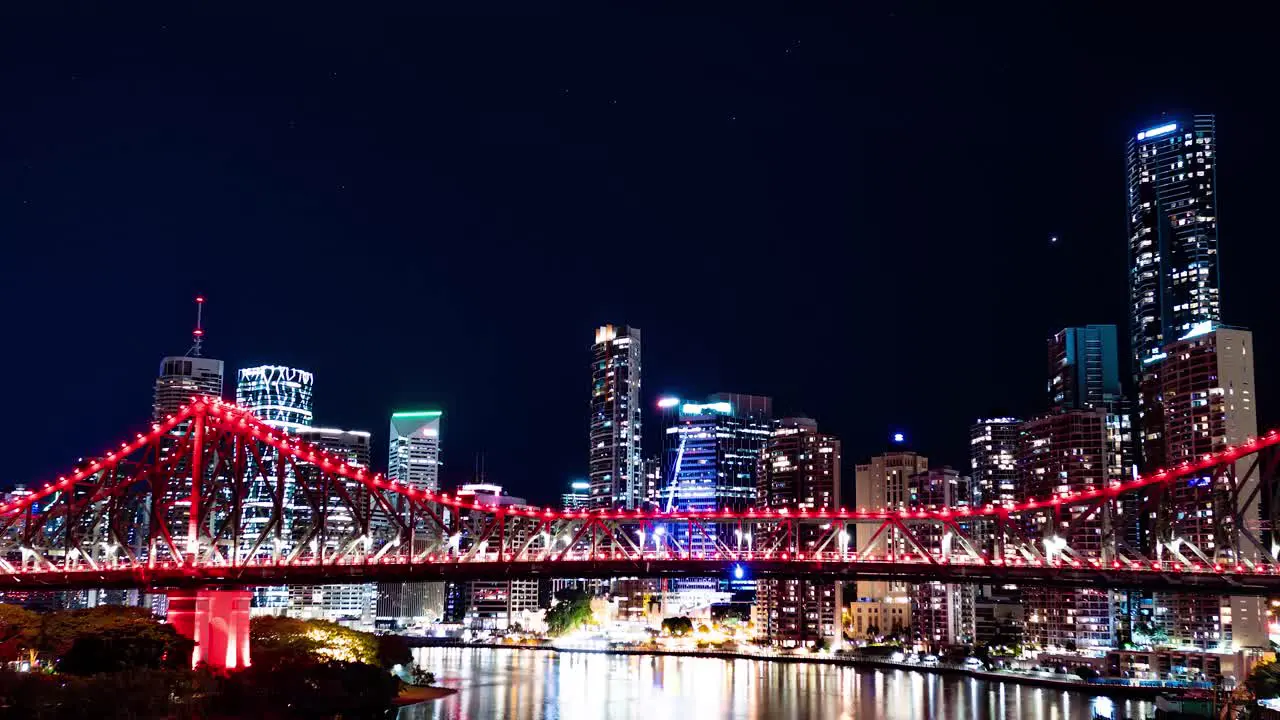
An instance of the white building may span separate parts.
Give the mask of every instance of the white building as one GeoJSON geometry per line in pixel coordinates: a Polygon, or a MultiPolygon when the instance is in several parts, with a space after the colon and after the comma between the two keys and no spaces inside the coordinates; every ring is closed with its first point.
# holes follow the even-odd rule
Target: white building
{"type": "Polygon", "coordinates": [[[439,490],[440,437],[442,412],[437,410],[425,411],[405,411],[392,413],[390,421],[388,471],[386,477],[420,489],[434,491],[439,490]]]}

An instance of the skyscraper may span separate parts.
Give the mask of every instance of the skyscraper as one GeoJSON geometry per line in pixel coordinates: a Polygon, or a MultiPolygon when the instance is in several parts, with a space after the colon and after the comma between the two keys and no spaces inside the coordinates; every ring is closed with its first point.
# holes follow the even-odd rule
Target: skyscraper
{"type": "Polygon", "coordinates": [[[562,509],[570,511],[587,509],[589,507],[590,493],[589,495],[590,486],[589,482],[582,480],[576,480],[571,483],[569,491],[562,494],[562,509]]]}
{"type": "MultiPolygon", "coordinates": [[[[935,652],[942,647],[971,642],[974,628],[973,613],[974,592],[972,586],[937,582],[927,582],[914,585],[911,621],[916,636],[935,652]]],[[[969,477],[961,475],[949,466],[914,474],[906,479],[907,509],[933,511],[971,506],[972,484],[969,477]]],[[[936,556],[942,553],[950,542],[949,531],[930,525],[915,530],[916,538],[924,550],[936,556]]]]}
{"type": "Polygon", "coordinates": [[[1123,395],[1120,382],[1119,355],[1115,325],[1089,325],[1082,327],[1068,327],[1050,337],[1048,343],[1048,394],[1050,407],[1078,408],[1093,407],[1116,407],[1123,395]]]}
{"type": "MultiPolygon", "coordinates": [[[[387,478],[424,490],[437,491],[439,486],[442,410],[411,410],[393,412],[390,419],[387,478]]],[[[380,583],[378,587],[378,603],[377,614],[380,624],[394,627],[438,620],[444,615],[445,584],[437,582],[410,582],[406,583],[380,583]]],[[[380,528],[386,528],[391,521],[380,512],[375,512],[373,525],[380,528]]],[[[403,498],[396,498],[402,505],[399,509],[403,511],[403,498]]]]}
{"type": "Polygon", "coordinates": [[[1010,417],[997,417],[977,420],[970,428],[971,458],[971,476],[973,484],[973,500],[975,505],[1000,504],[1014,501],[1017,495],[1019,474],[1017,465],[1021,420],[1010,417]]]}
{"type": "MultiPolygon", "coordinates": [[[[773,431],[762,454],[758,474],[756,507],[797,510],[833,510],[840,506],[840,441],[835,437],[819,433],[816,422],[807,418],[782,419],[773,431]]],[[[758,636],[770,644],[787,647],[814,645],[821,643],[839,644],[842,639],[841,612],[843,603],[841,583],[819,583],[800,580],[764,580],[757,585],[758,636]]],[[[800,539],[806,553],[817,548],[819,531],[810,527],[800,539]]],[[[849,537],[838,538],[841,548],[849,548],[849,537]]]]}
{"type": "Polygon", "coordinates": [[[313,374],[307,371],[276,365],[265,365],[241,369],[238,374],[236,393],[236,402],[247,409],[255,416],[267,424],[287,432],[294,432],[312,425],[313,412],[312,408],[313,374]]]}
{"type": "MultiPolygon", "coordinates": [[[[289,585],[288,612],[290,616],[342,622],[370,629],[374,627],[374,615],[377,593],[374,583],[328,585],[289,585]]],[[[370,447],[371,433],[328,428],[304,428],[295,432],[298,438],[340,457],[349,465],[369,468],[371,459],[370,447]]],[[[335,490],[327,500],[328,513],[325,537],[331,538],[328,549],[336,553],[360,531],[357,519],[350,511],[345,498],[335,490]]],[[[368,493],[359,482],[343,481],[346,494],[358,508],[367,509],[370,501],[368,493]]],[[[299,463],[297,474],[305,479],[319,468],[307,463],[299,463]]],[[[310,516],[309,510],[294,515],[295,524],[300,521],[300,515],[310,516]]]]}
{"type": "Polygon", "coordinates": [[[442,412],[437,410],[393,412],[390,421],[388,471],[388,479],[405,483],[419,489],[434,491],[439,489],[440,438],[442,412]]]}
{"type": "Polygon", "coordinates": [[[153,420],[158,422],[168,415],[176,414],[182,406],[188,404],[192,396],[201,395],[221,397],[223,387],[224,361],[209,358],[186,356],[171,356],[162,359],[155,387],[153,406],[153,420]]]}
{"type": "MultiPolygon", "coordinates": [[[[1148,365],[1146,389],[1154,411],[1162,420],[1162,434],[1143,437],[1144,455],[1167,467],[1242,443],[1257,435],[1256,400],[1252,334],[1247,330],[1219,326],[1205,322],[1163,348],[1161,359],[1148,365]]],[[[1229,563],[1259,559],[1259,551],[1249,538],[1253,529],[1262,526],[1260,504],[1256,499],[1241,507],[1231,507],[1252,497],[1258,481],[1247,460],[1238,461],[1233,473],[1212,473],[1169,485],[1163,497],[1153,497],[1146,509],[1152,530],[1151,541],[1171,554],[1194,558],[1199,555],[1229,563]]],[[[1257,599],[1175,593],[1158,595],[1155,602],[1156,620],[1174,641],[1208,650],[1266,645],[1265,609],[1257,599]]]]}
{"type": "Polygon", "coordinates": [[[685,511],[744,510],[755,502],[760,457],[772,431],[772,401],[768,397],[729,393],[716,393],[702,403],[682,402],[670,409],[664,430],[665,486],[660,494],[661,507],[685,511]]]}
{"type": "MultiPolygon", "coordinates": [[[[898,449],[873,457],[866,463],[856,465],[855,500],[859,508],[876,509],[883,508],[899,510],[906,509],[909,498],[909,477],[928,470],[928,458],[909,450],[898,449]]],[[[892,595],[900,599],[906,591],[906,584],[881,581],[857,581],[856,596],[860,602],[882,603],[892,595]]],[[[859,553],[868,552],[876,529],[866,524],[859,524],[855,529],[855,545],[859,553]]],[[[905,551],[907,543],[892,530],[885,539],[884,543],[893,543],[898,552],[905,551]]],[[[888,552],[883,543],[872,553],[881,556],[888,552]]]]}
{"type": "MultiPolygon", "coordinates": [[[[239,370],[236,391],[236,402],[265,423],[288,433],[295,433],[311,426],[313,415],[312,403],[313,375],[306,371],[278,365],[263,365],[239,370]]],[[[267,479],[276,477],[277,467],[281,460],[278,453],[269,448],[263,448],[262,466],[251,481],[244,506],[242,525],[247,548],[256,545],[264,558],[289,554],[295,541],[302,541],[294,532],[294,520],[310,511],[309,505],[299,496],[293,463],[284,463],[283,517],[277,531],[279,536],[270,542],[256,543],[270,522],[274,509],[275,484],[267,479]]],[[[254,587],[253,607],[275,612],[287,607],[289,600],[288,590],[285,586],[254,587]]]]}
{"type": "Polygon", "coordinates": [[[605,325],[597,328],[593,345],[591,410],[589,436],[589,477],[592,508],[637,508],[643,502],[642,409],[640,398],[641,384],[641,334],[639,328],[605,325]]]}
{"type": "Polygon", "coordinates": [[[1135,134],[1127,143],[1127,188],[1132,358],[1135,377],[1140,377],[1144,365],[1162,353],[1164,345],[1187,333],[1200,322],[1220,322],[1218,233],[1216,187],[1216,132],[1214,115],[1167,116],[1160,122],[1135,134]]]}
{"type": "MultiPolygon", "coordinates": [[[[1070,492],[1081,498],[1074,506],[1063,503],[1060,526],[1053,528],[1037,525],[1023,529],[1032,537],[1046,537],[1061,542],[1061,547],[1045,540],[1045,551],[1052,556],[1068,546],[1078,557],[1107,561],[1111,559],[1117,533],[1126,521],[1122,508],[1110,504],[1094,513],[1084,494],[1127,479],[1119,438],[1109,430],[1108,411],[1104,408],[1061,409],[1022,424],[1023,445],[1018,460],[1020,470],[1019,501],[1070,492]]],[[[1041,647],[1077,648],[1081,650],[1110,648],[1114,641],[1115,596],[1111,591],[1088,588],[1058,589],[1030,586],[1021,588],[1026,609],[1026,636],[1041,647]]]]}
{"type": "Polygon", "coordinates": [[[204,395],[221,398],[223,388],[224,361],[201,357],[204,334],[202,322],[203,297],[196,297],[198,311],[196,327],[193,331],[193,344],[186,355],[165,357],[161,360],[159,372],[155,385],[153,403],[153,420],[158,422],[168,415],[176,414],[182,406],[190,402],[191,396],[204,395]]]}

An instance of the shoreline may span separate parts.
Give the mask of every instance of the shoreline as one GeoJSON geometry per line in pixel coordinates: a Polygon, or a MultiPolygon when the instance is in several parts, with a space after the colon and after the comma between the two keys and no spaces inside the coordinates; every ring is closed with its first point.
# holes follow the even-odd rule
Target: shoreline
{"type": "Polygon", "coordinates": [[[628,655],[754,660],[770,662],[821,664],[921,672],[943,675],[961,675],[983,680],[1042,687],[1114,697],[1152,699],[1161,694],[1177,694],[1181,689],[1175,688],[1095,683],[972,669],[946,665],[926,665],[902,663],[888,660],[842,656],[815,657],[811,656],[757,655],[737,652],[614,648],[565,648],[548,645],[523,645],[488,643],[413,644],[414,649],[437,647],[468,649],[525,650],[604,655],[628,655]]]}
{"type": "Polygon", "coordinates": [[[393,702],[393,707],[397,709],[429,701],[441,699],[458,693],[459,689],[433,685],[431,686],[406,686],[393,702]]]}

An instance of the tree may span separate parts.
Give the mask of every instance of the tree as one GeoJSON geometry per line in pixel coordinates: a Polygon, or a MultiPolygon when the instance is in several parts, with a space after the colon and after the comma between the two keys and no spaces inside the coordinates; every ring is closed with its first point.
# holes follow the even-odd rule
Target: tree
{"type": "Polygon", "coordinates": [[[377,636],[377,660],[379,666],[388,669],[398,665],[405,667],[413,664],[412,650],[407,642],[403,637],[393,634],[377,636]]]}
{"type": "MultiPolygon", "coordinates": [[[[255,663],[272,664],[332,659],[347,662],[357,662],[375,666],[380,666],[380,642],[378,636],[354,630],[332,622],[317,620],[301,620],[287,617],[261,616],[250,620],[250,641],[255,663]]],[[[396,652],[389,647],[389,653],[396,652]]]]}
{"type": "Polygon", "coordinates": [[[545,619],[548,629],[548,633],[553,636],[561,636],[591,622],[593,618],[590,597],[584,592],[575,588],[568,588],[557,593],[558,602],[546,612],[545,619]]]}
{"type": "Polygon", "coordinates": [[[43,616],[38,643],[41,650],[49,652],[56,660],[58,671],[81,675],[132,670],[140,668],[184,668],[191,661],[193,642],[179,635],[172,626],[161,623],[146,609],[120,606],[100,606],[89,609],[53,613],[43,616]]]}
{"type": "Polygon", "coordinates": [[[689,617],[683,617],[667,618],[662,621],[662,627],[663,631],[672,636],[685,636],[693,633],[694,627],[692,620],[689,617]]]}
{"type": "Polygon", "coordinates": [[[29,659],[36,649],[40,633],[41,615],[14,605],[0,604],[0,663],[25,658],[29,659]]]}
{"type": "Polygon", "coordinates": [[[1280,697],[1280,663],[1274,662],[1256,664],[1246,681],[1246,687],[1253,693],[1255,698],[1262,699],[1280,697]]]}
{"type": "Polygon", "coordinates": [[[872,623],[867,626],[866,631],[866,636],[868,640],[874,640],[879,634],[879,630],[878,626],[872,623]]]}

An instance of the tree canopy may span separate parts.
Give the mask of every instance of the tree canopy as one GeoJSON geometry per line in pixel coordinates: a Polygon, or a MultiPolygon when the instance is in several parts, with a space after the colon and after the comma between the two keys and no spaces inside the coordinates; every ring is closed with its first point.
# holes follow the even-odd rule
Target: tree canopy
{"type": "Polygon", "coordinates": [[[675,617],[673,618],[665,618],[662,622],[662,629],[670,635],[677,636],[685,636],[694,633],[694,626],[692,620],[687,617],[675,617]]]}
{"type": "Polygon", "coordinates": [[[557,603],[546,612],[545,618],[549,634],[553,636],[561,636],[593,621],[590,598],[585,592],[575,588],[568,588],[557,593],[557,603]]]}

